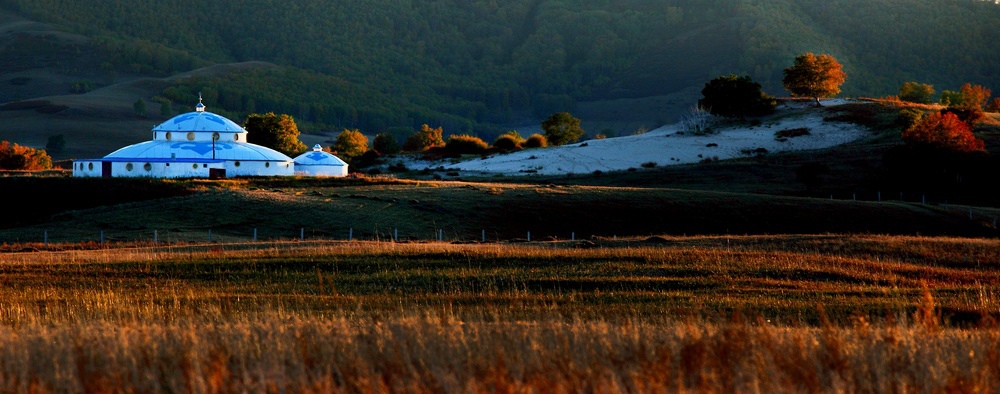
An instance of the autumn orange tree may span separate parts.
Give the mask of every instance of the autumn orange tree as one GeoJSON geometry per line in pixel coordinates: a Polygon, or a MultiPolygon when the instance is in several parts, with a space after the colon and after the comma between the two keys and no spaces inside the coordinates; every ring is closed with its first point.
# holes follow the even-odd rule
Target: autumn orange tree
{"type": "Polygon", "coordinates": [[[984,141],[974,136],[969,125],[961,120],[954,113],[946,112],[942,113],[933,113],[925,116],[902,133],[902,139],[907,145],[937,149],[961,153],[984,151],[985,147],[984,141]]]}
{"type": "Polygon", "coordinates": [[[0,141],[0,169],[9,170],[26,170],[33,171],[46,169],[50,169],[52,165],[51,159],[45,150],[32,148],[5,141],[0,141]]]}
{"type": "Polygon", "coordinates": [[[783,84],[793,97],[811,97],[815,99],[817,106],[821,105],[819,98],[833,97],[840,92],[840,86],[846,81],[846,74],[842,69],[842,65],[832,56],[826,54],[816,55],[810,52],[797,56],[792,67],[786,68],[784,72],[783,84]]]}
{"type": "Polygon", "coordinates": [[[967,83],[960,88],[961,98],[961,104],[957,107],[964,109],[981,111],[986,105],[990,98],[991,94],[991,90],[979,85],[974,85],[967,83]]]}

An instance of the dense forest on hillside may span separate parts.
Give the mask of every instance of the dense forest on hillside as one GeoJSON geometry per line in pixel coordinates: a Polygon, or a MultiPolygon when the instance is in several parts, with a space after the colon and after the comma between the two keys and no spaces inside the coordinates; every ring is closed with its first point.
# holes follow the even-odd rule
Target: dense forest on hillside
{"type": "Polygon", "coordinates": [[[494,133],[511,124],[534,122],[555,111],[574,110],[577,102],[660,95],[701,85],[715,76],[732,73],[750,75],[772,94],[785,95],[779,81],[795,55],[803,52],[830,53],[842,62],[848,75],[843,94],[877,96],[895,94],[903,81],[933,84],[939,91],[970,82],[1000,89],[1000,58],[993,35],[1000,24],[1000,6],[985,1],[894,0],[801,2],[792,0],[475,0],[329,0],[210,2],[127,2],[119,0],[0,0],[3,9],[93,38],[109,54],[106,66],[124,73],[165,76],[214,63],[262,61],[280,65],[236,75],[182,81],[164,91],[163,96],[186,104],[192,92],[207,91],[205,104],[234,115],[263,110],[288,113],[303,121],[330,128],[355,127],[371,132],[418,128],[420,124],[443,125],[447,132],[494,133]]]}

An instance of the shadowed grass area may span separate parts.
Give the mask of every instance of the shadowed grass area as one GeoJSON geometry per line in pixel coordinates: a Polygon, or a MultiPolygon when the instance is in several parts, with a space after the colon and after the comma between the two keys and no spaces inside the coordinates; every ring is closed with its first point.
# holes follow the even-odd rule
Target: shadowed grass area
{"type": "Polygon", "coordinates": [[[256,229],[259,240],[301,239],[414,240],[482,241],[483,236],[489,241],[526,238],[530,231],[534,240],[672,234],[778,234],[853,233],[976,236],[996,236],[991,214],[978,207],[976,216],[970,218],[967,210],[946,210],[939,206],[897,201],[857,201],[657,188],[543,185],[379,179],[233,179],[220,181],[114,180],[43,178],[26,181],[0,179],[1,183],[30,190],[11,204],[19,207],[16,216],[36,224],[0,230],[0,242],[13,243],[41,242],[45,232],[53,243],[98,242],[102,231],[107,242],[203,242],[208,240],[225,242],[250,241],[256,229]],[[38,197],[44,191],[64,195],[78,203],[59,208],[38,197]]]}

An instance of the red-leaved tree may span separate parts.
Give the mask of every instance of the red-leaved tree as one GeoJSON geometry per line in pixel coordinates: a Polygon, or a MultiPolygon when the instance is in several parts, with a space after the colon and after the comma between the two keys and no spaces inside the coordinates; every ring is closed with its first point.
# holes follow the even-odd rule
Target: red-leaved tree
{"type": "Polygon", "coordinates": [[[985,150],[984,141],[974,136],[969,125],[958,118],[954,113],[947,112],[943,114],[939,113],[928,114],[902,133],[902,139],[907,145],[921,146],[950,151],[965,153],[985,150]]]}

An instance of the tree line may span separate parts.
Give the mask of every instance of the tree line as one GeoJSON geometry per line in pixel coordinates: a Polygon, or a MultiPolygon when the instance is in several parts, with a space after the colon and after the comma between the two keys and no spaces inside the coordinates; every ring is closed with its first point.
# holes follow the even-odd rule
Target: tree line
{"type": "Polygon", "coordinates": [[[198,3],[48,0],[0,0],[0,7],[98,39],[107,54],[107,67],[121,73],[168,75],[207,65],[251,60],[275,63],[280,69],[178,83],[175,89],[215,89],[219,97],[212,107],[242,115],[265,110],[293,114],[310,128],[359,128],[380,132],[401,128],[411,131],[425,123],[439,124],[457,132],[496,135],[512,123],[539,120],[552,113],[573,110],[579,101],[663,94],[691,86],[725,72],[754,76],[765,90],[780,91],[783,69],[796,55],[808,51],[828,53],[842,59],[853,83],[844,87],[846,95],[880,96],[894,92],[903,81],[919,80],[940,86],[957,86],[968,81],[989,86],[1000,86],[1000,77],[994,71],[1000,55],[992,46],[992,32],[1000,21],[1000,6],[982,1],[893,0],[800,2],[792,0],[625,0],[609,1],[533,0],[491,1],[417,0],[405,1],[375,0],[275,2],[271,0],[198,3]]]}

